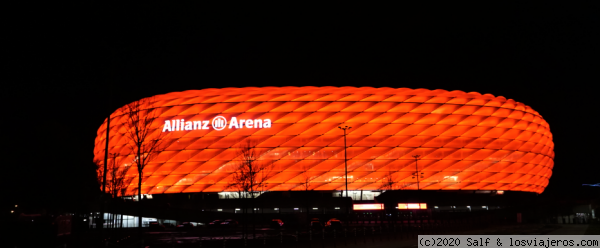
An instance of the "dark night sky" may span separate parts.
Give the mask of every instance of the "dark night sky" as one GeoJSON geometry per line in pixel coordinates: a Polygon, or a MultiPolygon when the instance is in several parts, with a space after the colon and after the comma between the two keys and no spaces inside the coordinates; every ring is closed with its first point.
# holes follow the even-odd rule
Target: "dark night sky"
{"type": "Polygon", "coordinates": [[[158,94],[192,89],[255,86],[353,86],[400,87],[473,91],[511,98],[528,105],[540,113],[550,125],[555,145],[555,168],[547,192],[576,190],[581,183],[599,183],[598,164],[594,158],[598,148],[597,111],[598,60],[600,39],[598,6],[533,4],[504,5],[390,6],[335,5],[301,6],[199,6],[134,4],[112,6],[97,1],[75,5],[23,6],[9,8],[5,34],[2,101],[4,107],[3,130],[9,136],[3,151],[5,173],[3,177],[10,197],[46,200],[58,194],[66,198],[84,194],[93,179],[92,152],[97,129],[108,113],[134,100],[158,94]]]}

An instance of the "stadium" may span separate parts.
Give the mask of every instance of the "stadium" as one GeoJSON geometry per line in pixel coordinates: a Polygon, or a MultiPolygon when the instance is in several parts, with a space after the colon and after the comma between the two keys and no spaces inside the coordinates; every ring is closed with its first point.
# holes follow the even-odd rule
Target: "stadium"
{"type": "MultiPolygon", "coordinates": [[[[401,88],[341,87],[248,87],[194,90],[164,94],[145,99],[144,111],[154,115],[149,126],[150,136],[161,140],[161,146],[152,157],[143,171],[141,194],[166,194],[212,192],[236,192],[235,177],[245,151],[252,150],[252,160],[263,168],[260,177],[260,191],[342,191],[395,190],[452,191],[458,190],[543,192],[552,174],[554,154],[552,136],[548,124],[540,114],[525,104],[499,96],[471,92],[401,88]]],[[[102,168],[106,154],[113,154],[106,160],[124,170],[127,186],[121,195],[133,195],[137,193],[137,169],[127,133],[127,114],[125,106],[111,114],[107,145],[107,121],[99,127],[95,141],[94,161],[102,168]]]]}

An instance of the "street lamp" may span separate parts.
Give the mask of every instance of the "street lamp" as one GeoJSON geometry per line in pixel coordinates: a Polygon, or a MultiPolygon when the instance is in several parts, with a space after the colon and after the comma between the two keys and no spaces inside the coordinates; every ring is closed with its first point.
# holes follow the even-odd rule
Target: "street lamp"
{"type": "MultiPolygon", "coordinates": [[[[420,189],[419,177],[418,162],[418,157],[419,159],[420,155],[413,155],[414,159],[415,157],[415,162],[416,170],[415,174],[414,174],[417,179],[417,187],[419,191],[420,189]]],[[[421,173],[421,177],[423,174],[425,173],[421,173]]]]}
{"type": "Polygon", "coordinates": [[[346,131],[353,127],[345,126],[343,127],[337,127],[340,129],[344,131],[344,142],[345,160],[345,181],[346,193],[346,197],[348,197],[348,182],[347,177],[348,179],[347,172],[347,153],[346,146],[347,148],[346,141],[346,131]]]}

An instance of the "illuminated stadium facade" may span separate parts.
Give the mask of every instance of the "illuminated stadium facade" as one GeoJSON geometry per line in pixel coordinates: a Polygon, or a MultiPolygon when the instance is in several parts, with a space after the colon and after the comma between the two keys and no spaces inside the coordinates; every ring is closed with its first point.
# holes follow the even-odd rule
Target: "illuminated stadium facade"
{"type": "MultiPolygon", "coordinates": [[[[157,115],[152,127],[152,135],[163,137],[162,148],[144,169],[141,194],[154,194],[238,191],[231,187],[241,152],[245,144],[252,144],[258,162],[269,165],[270,169],[263,186],[268,191],[299,191],[304,189],[319,191],[345,190],[346,178],[349,190],[375,190],[384,189],[407,190],[497,190],[543,192],[552,173],[554,154],[552,136],[547,122],[535,111],[528,106],[510,99],[471,92],[401,88],[308,87],[239,88],[209,89],[169,93],[151,98],[157,115]],[[351,126],[347,133],[347,179],[345,175],[344,132],[339,126],[351,126]]],[[[126,177],[131,179],[126,195],[136,194],[137,172],[125,133],[126,116],[122,107],[111,115],[109,139],[109,154],[117,154],[115,162],[127,170],[126,177]]],[[[105,152],[106,121],[98,130],[95,142],[94,159],[102,166],[105,152]]]]}

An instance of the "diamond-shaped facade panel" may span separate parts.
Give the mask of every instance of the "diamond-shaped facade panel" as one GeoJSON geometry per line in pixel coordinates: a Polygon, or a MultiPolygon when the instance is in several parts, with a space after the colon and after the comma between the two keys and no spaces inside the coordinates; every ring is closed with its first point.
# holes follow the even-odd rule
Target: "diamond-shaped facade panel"
{"type": "MultiPolygon", "coordinates": [[[[554,147],[548,123],[535,111],[528,106],[510,99],[472,92],[399,88],[309,87],[250,87],[195,90],[165,94],[149,98],[156,117],[151,126],[149,136],[162,139],[160,150],[154,154],[143,172],[142,193],[162,193],[235,191],[230,185],[243,145],[252,143],[258,162],[270,165],[264,190],[304,190],[307,185],[312,190],[345,190],[345,150],[347,154],[348,190],[406,189],[439,190],[515,190],[542,193],[547,185],[553,169],[554,147]],[[344,132],[339,126],[349,126],[344,147],[344,132]]],[[[128,167],[125,177],[130,179],[127,194],[133,194],[137,188],[137,171],[127,132],[125,108],[120,108],[111,115],[109,141],[110,164],[114,156],[117,166],[128,167]]],[[[104,160],[106,133],[106,122],[98,129],[93,158],[102,166],[104,160]]]]}

